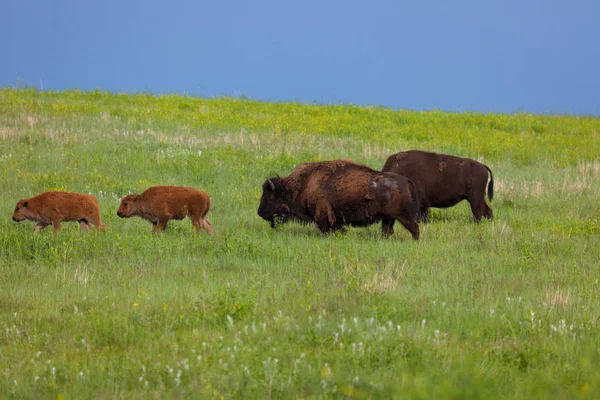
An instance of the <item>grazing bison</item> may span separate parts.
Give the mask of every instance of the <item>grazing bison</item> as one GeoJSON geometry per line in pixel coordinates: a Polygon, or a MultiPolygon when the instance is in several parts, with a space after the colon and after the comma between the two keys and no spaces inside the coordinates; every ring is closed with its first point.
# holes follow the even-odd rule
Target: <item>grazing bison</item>
{"type": "Polygon", "coordinates": [[[471,159],[423,151],[413,150],[394,154],[388,158],[381,172],[394,172],[407,177],[415,183],[420,201],[420,211],[422,220],[427,221],[430,207],[443,208],[450,207],[465,199],[469,202],[476,222],[480,222],[483,216],[491,220],[493,216],[492,209],[485,203],[485,189],[488,182],[488,170],[490,177],[488,188],[488,195],[490,202],[493,197],[493,177],[491,169],[483,164],[471,159]]]}
{"type": "Polygon", "coordinates": [[[198,234],[204,228],[209,235],[212,231],[212,225],[205,217],[209,210],[210,206],[210,198],[205,192],[193,188],[174,186],[155,186],[149,188],[140,194],[131,194],[123,198],[117,213],[118,217],[125,218],[139,216],[147,220],[152,223],[154,227],[153,232],[158,232],[166,229],[169,220],[173,219],[182,220],[188,215],[198,234]]]}
{"type": "Polygon", "coordinates": [[[312,162],[299,164],[286,178],[286,186],[292,195],[291,201],[301,206],[289,208],[291,207],[284,202],[282,196],[276,196],[273,190],[269,179],[263,185],[263,194],[258,211],[259,216],[268,221],[272,229],[279,223],[284,223],[290,220],[298,222],[309,223],[313,223],[313,217],[310,212],[306,212],[306,208],[315,203],[318,198],[322,196],[321,183],[334,173],[338,169],[348,165],[360,165],[348,160],[328,160],[330,161],[312,162]]]}
{"type": "Polygon", "coordinates": [[[90,223],[104,232],[105,228],[101,222],[98,201],[94,196],[86,194],[52,191],[48,191],[28,199],[19,200],[16,205],[12,218],[16,222],[20,222],[24,220],[29,220],[37,222],[33,232],[37,232],[49,225],[53,225],[54,232],[55,236],[61,230],[61,222],[66,221],[78,221],[82,230],[88,230],[90,227],[90,223]]]}
{"type": "Polygon", "coordinates": [[[304,185],[297,186],[297,176],[280,177],[267,179],[263,187],[263,194],[258,212],[259,216],[268,221],[273,221],[276,215],[285,212],[305,221],[312,220],[323,233],[333,232],[347,225],[356,226],[366,226],[382,220],[382,231],[387,236],[393,235],[393,225],[396,219],[410,231],[415,240],[419,239],[418,212],[418,202],[415,184],[408,179],[395,173],[384,173],[373,170],[366,166],[340,160],[322,162],[317,166],[306,166],[312,173],[302,179],[304,185]],[[327,170],[325,177],[320,173],[327,170]]]}

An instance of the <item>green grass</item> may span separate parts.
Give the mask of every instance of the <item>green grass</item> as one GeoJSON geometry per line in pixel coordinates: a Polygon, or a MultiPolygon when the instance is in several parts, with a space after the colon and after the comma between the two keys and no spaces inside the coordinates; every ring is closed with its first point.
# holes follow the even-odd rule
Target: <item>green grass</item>
{"type": "Polygon", "coordinates": [[[350,397],[355,398],[598,398],[600,394],[600,119],[588,117],[422,112],[366,107],[271,103],[229,98],[203,99],[188,97],[1,89],[0,94],[0,264],[0,393],[9,398],[147,398],[151,397],[240,398],[350,397]],[[346,157],[381,169],[388,155],[411,147],[475,158],[489,165],[495,176],[494,220],[474,225],[468,204],[432,212],[431,223],[421,225],[421,240],[415,243],[399,224],[393,237],[385,240],[376,226],[349,229],[346,234],[323,236],[313,226],[289,224],[273,231],[256,213],[265,177],[288,174],[299,162],[346,157]],[[189,220],[171,222],[166,232],[153,236],[150,224],[140,219],[119,219],[116,214],[121,197],[157,184],[187,185],[205,190],[212,197],[213,236],[196,235],[189,220]],[[81,232],[76,224],[65,223],[58,237],[48,228],[34,236],[32,222],[14,223],[10,218],[16,202],[46,190],[77,191],[97,195],[107,232],[81,232]]]}

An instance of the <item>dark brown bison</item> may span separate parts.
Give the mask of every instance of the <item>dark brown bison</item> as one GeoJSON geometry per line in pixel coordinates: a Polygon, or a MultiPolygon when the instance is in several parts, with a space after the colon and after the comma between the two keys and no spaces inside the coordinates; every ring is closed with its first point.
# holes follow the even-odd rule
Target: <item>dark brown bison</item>
{"type": "Polygon", "coordinates": [[[291,220],[296,222],[313,223],[313,217],[310,212],[306,213],[306,208],[315,203],[318,198],[322,195],[321,183],[334,173],[338,169],[350,164],[353,165],[359,165],[352,161],[348,160],[328,160],[330,161],[312,162],[299,164],[286,178],[286,186],[292,195],[291,201],[301,206],[292,208],[282,200],[284,199],[276,196],[268,190],[271,186],[268,179],[263,186],[263,194],[259,208],[258,214],[269,222],[273,229],[278,223],[284,223],[291,220]]]}
{"type": "Polygon", "coordinates": [[[204,192],[194,188],[174,186],[155,186],[147,189],[141,194],[131,194],[122,199],[117,215],[122,218],[127,218],[135,216],[139,216],[147,220],[154,225],[153,232],[158,232],[166,229],[169,220],[173,219],[182,220],[188,215],[198,234],[204,228],[209,235],[212,231],[212,224],[205,218],[210,208],[210,197],[204,192]]]}
{"type": "Polygon", "coordinates": [[[31,198],[18,201],[15,208],[12,218],[14,222],[20,222],[24,220],[29,220],[37,222],[33,232],[37,232],[49,225],[53,225],[55,236],[61,230],[61,222],[68,221],[78,221],[82,230],[88,230],[90,227],[90,223],[104,232],[105,228],[102,223],[100,218],[99,205],[97,199],[92,195],[68,192],[48,191],[31,198]]]}
{"type": "Polygon", "coordinates": [[[420,205],[421,220],[428,221],[429,207],[444,208],[450,207],[465,199],[469,202],[476,222],[480,222],[482,216],[492,220],[493,215],[492,210],[485,202],[485,191],[487,183],[489,201],[493,199],[493,177],[491,169],[483,164],[471,159],[423,151],[413,150],[394,154],[388,158],[381,172],[394,172],[407,177],[416,184],[420,205]],[[488,185],[488,170],[489,172],[490,180],[488,185]]]}
{"type": "Polygon", "coordinates": [[[408,179],[395,173],[382,173],[365,166],[345,161],[337,160],[320,163],[316,166],[305,165],[303,168],[314,172],[302,178],[303,183],[299,188],[297,176],[280,177],[267,179],[263,186],[263,193],[257,215],[270,222],[282,212],[305,221],[313,221],[323,233],[333,232],[347,225],[356,226],[366,226],[382,220],[382,231],[387,236],[393,235],[393,226],[396,219],[410,231],[415,240],[419,239],[418,212],[418,202],[415,184],[408,179]],[[327,172],[323,178],[323,170],[327,172]]]}

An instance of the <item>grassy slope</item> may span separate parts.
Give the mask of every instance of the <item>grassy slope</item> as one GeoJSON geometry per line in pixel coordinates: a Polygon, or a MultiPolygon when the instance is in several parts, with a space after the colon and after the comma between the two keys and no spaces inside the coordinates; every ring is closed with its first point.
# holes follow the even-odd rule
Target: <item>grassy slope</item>
{"type": "Polygon", "coordinates": [[[64,395],[72,397],[175,395],[210,397],[283,397],[298,396],[511,398],[596,396],[600,395],[599,270],[600,119],[575,117],[396,111],[390,109],[255,102],[250,100],[70,92],[57,93],[2,89],[0,97],[0,227],[0,393],[29,397],[64,395]],[[377,226],[349,230],[348,234],[323,237],[312,227],[291,224],[274,231],[256,215],[261,185],[267,175],[286,175],[299,162],[344,157],[380,168],[389,154],[411,148],[427,149],[480,159],[493,169],[496,180],[495,221],[474,225],[467,204],[433,213],[431,223],[421,226],[421,241],[415,244],[399,225],[392,240],[382,239],[377,226]],[[209,217],[216,231],[212,236],[196,236],[189,221],[172,221],[166,233],[152,236],[150,224],[139,219],[120,220],[115,213],[122,195],[156,184],[190,185],[207,190],[214,203],[209,217]],[[16,224],[9,219],[17,200],[51,189],[88,192],[98,196],[108,234],[80,232],[76,224],[65,224],[57,238],[48,229],[34,236],[31,222],[16,224]]]}

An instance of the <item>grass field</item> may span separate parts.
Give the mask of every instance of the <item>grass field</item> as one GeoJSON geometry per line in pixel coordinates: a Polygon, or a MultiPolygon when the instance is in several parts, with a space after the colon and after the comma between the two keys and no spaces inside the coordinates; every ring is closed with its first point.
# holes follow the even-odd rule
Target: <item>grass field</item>
{"type": "Polygon", "coordinates": [[[244,99],[112,94],[101,92],[47,92],[1,89],[0,104],[0,394],[9,398],[280,398],[315,397],[384,398],[599,398],[600,390],[600,118],[582,117],[396,111],[387,108],[259,102],[244,99]],[[421,240],[415,243],[400,225],[391,239],[383,239],[378,226],[350,229],[344,234],[322,236],[314,226],[289,224],[273,231],[256,213],[265,177],[287,174],[300,162],[347,157],[379,169],[391,153],[414,148],[450,153],[486,162],[495,176],[494,220],[475,225],[467,202],[446,210],[432,210],[431,223],[421,225],[421,240]],[[153,236],[150,224],[138,218],[120,219],[116,213],[121,197],[157,184],[187,185],[205,190],[212,198],[213,235],[196,235],[189,220],[171,222],[167,231],[153,236]],[[66,223],[56,238],[49,227],[34,236],[32,222],[15,223],[10,219],[16,202],[46,190],[89,192],[98,198],[107,232],[80,232],[78,224],[66,223]]]}

